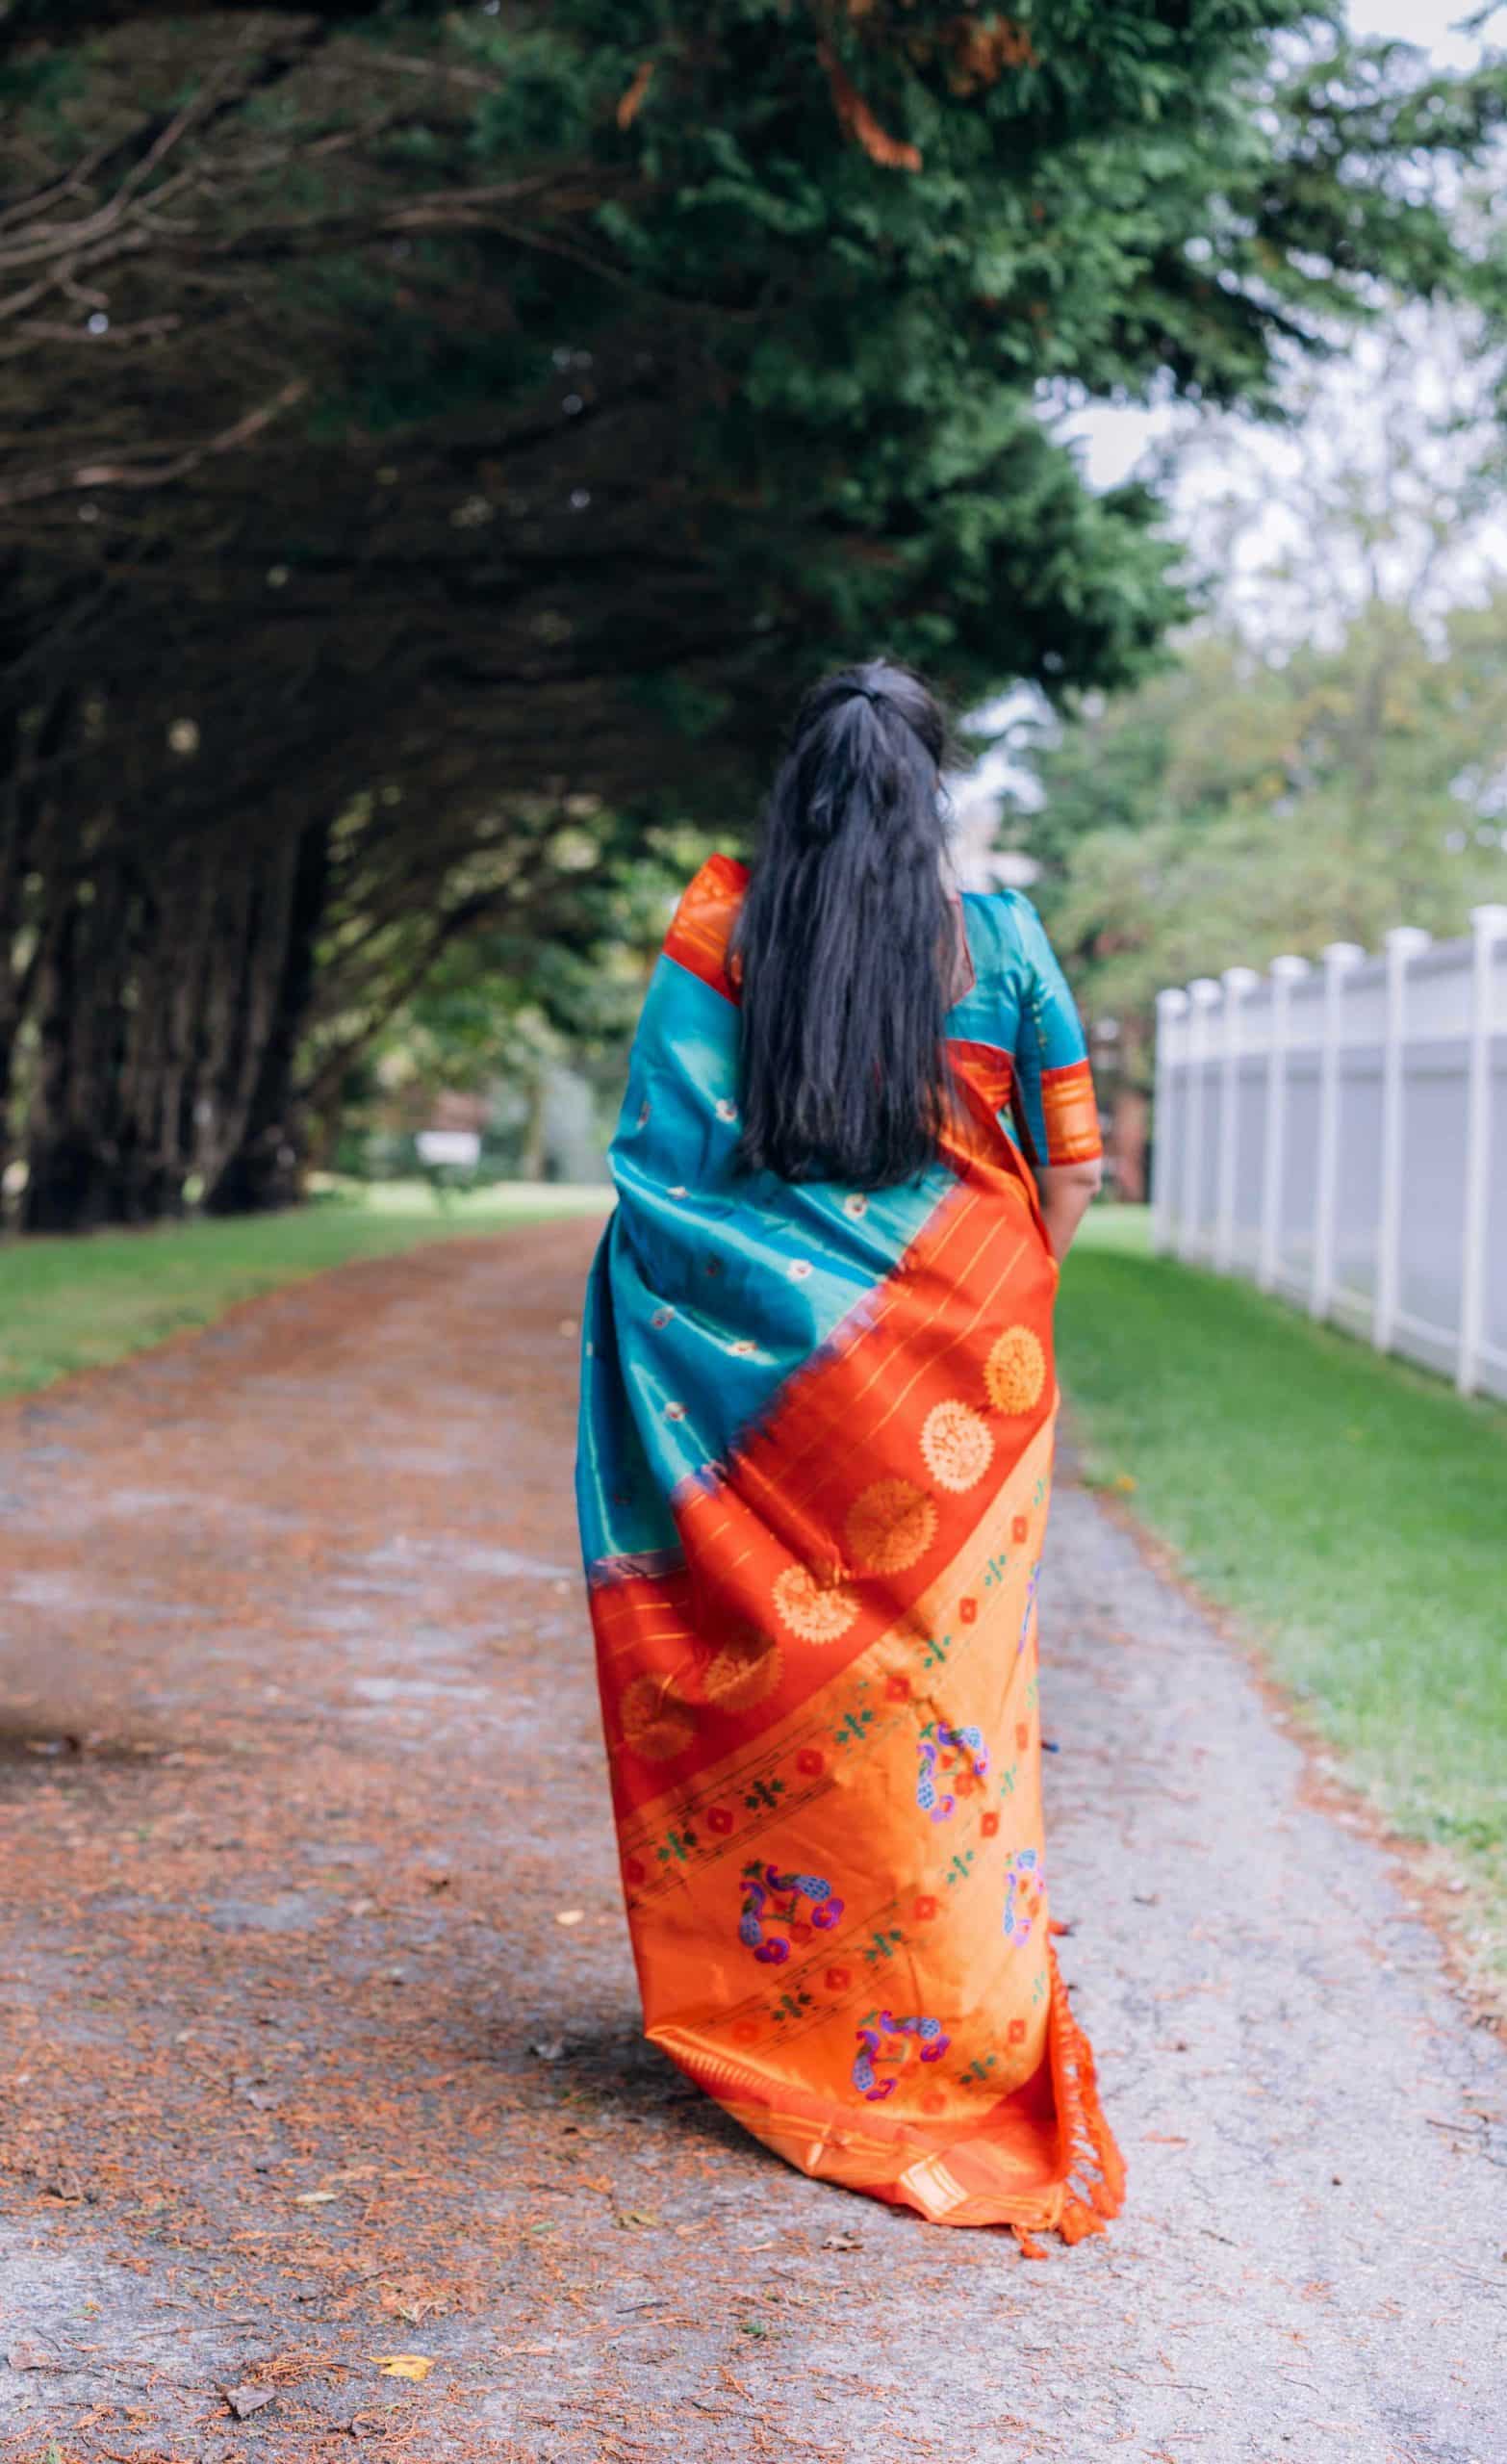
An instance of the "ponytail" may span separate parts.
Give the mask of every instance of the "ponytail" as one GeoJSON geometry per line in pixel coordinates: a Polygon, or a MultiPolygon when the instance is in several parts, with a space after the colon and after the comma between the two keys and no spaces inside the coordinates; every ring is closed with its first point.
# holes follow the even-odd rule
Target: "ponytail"
{"type": "Polygon", "coordinates": [[[740,1163],[797,1182],[826,1179],[869,1190],[912,1180],[934,1161],[952,1092],[943,1032],[955,954],[953,911],[942,876],[943,827],[938,789],[946,729],[937,704],[918,678],[877,660],[823,679],[805,697],[767,808],[764,845],[740,915],[736,944],[742,974],[740,1163]]]}

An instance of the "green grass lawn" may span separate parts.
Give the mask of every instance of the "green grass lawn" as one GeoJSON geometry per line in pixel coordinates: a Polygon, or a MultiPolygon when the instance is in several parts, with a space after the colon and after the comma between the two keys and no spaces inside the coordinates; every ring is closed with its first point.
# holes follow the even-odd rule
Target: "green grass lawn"
{"type": "Polygon", "coordinates": [[[605,1210],[611,1193],[558,1185],[513,1185],[452,1197],[443,1208],[422,1181],[387,1184],[273,1216],[227,1220],[202,1220],[140,1231],[109,1232],[77,1239],[42,1239],[0,1245],[0,1395],[35,1390],[75,1370],[115,1362],[185,1328],[206,1324],[237,1302],[282,1284],[355,1259],[399,1251],[421,1242],[492,1230],[547,1215],[605,1210]]]}
{"type": "Polygon", "coordinates": [[[1471,1891],[1463,1908],[1471,1948],[1480,1964],[1507,1972],[1507,1416],[1236,1282],[1152,1255],[1145,1211],[1109,1207],[1093,1213],[1064,1272],[1058,1330],[1060,1375],[1089,1481],[1120,1490],[1142,1524],[1174,1546],[1186,1573],[1205,1594],[1238,1613],[1270,1665],[1398,1829],[1446,1850],[1471,1891]]]}

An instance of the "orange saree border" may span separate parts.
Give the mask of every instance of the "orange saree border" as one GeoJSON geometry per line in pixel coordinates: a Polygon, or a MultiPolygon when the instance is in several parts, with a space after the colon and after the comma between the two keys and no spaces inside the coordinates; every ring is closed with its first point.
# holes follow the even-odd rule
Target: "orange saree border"
{"type": "MultiPolygon", "coordinates": [[[[1008,2222],[1028,2260],[1048,2256],[1034,2233],[1053,2229],[1069,2245],[1099,2233],[1121,2211],[1126,2184],[1125,2164],[1103,2113],[1092,2048],[1074,2016],[1054,1946],[1047,1949],[1051,2017],[1048,2053],[1026,2086],[981,2115],[971,2134],[909,2164],[899,2180],[865,2182],[862,2188],[887,2204],[909,2207],[932,2221],[961,2226],[1008,2222]],[[1040,2115],[1049,2100],[1063,2165],[1062,2177],[1043,2190],[1026,2190],[999,2148],[1014,2125],[1040,2115]]],[[[783,2090],[779,2107],[764,2093],[742,2099],[727,2066],[676,2050],[667,2031],[657,2038],[690,2078],[714,2094],[749,2133],[800,2166],[800,2126],[830,2125],[830,2104],[783,2090]]],[[[902,2134],[871,2123],[875,2155],[888,2151],[902,2134]]]]}
{"type": "Polygon", "coordinates": [[[1050,1161],[1055,1167],[1097,1159],[1104,1147],[1089,1061],[1085,1060],[1042,1071],[1040,1092],[1050,1161]]]}
{"type": "Polygon", "coordinates": [[[720,854],[708,860],[682,893],[664,945],[664,954],[730,1001],[737,1001],[736,982],[728,964],[728,947],[737,911],[750,880],[749,867],[736,860],[720,854]]]}

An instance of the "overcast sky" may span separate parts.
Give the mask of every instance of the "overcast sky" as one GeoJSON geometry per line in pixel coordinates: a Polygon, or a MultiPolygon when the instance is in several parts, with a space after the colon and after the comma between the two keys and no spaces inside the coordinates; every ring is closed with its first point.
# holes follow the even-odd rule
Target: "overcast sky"
{"type": "MultiPolygon", "coordinates": [[[[1348,13],[1351,26],[1358,34],[1407,39],[1427,48],[1435,64],[1441,66],[1465,66],[1480,55],[1482,37],[1456,34],[1457,25],[1473,12],[1459,8],[1440,5],[1440,0],[1353,0],[1348,13]]],[[[1486,27],[1487,38],[1502,40],[1507,8],[1491,13],[1495,21],[1486,27]]]]}
{"type": "MultiPolygon", "coordinates": [[[[1456,31],[1466,12],[1442,0],[1351,0],[1349,23],[1357,35],[1410,41],[1426,54],[1431,64],[1442,69],[1467,67],[1478,59],[1488,40],[1507,46],[1507,0],[1472,37],[1456,31]]],[[[1065,432],[1082,440],[1086,469],[1095,487],[1113,486],[1133,470],[1149,444],[1166,429],[1165,413],[1100,405],[1076,417],[1065,432]]]]}
{"type": "MultiPolygon", "coordinates": [[[[1425,53],[1430,64],[1442,69],[1470,66],[1489,41],[1507,47],[1507,0],[1472,37],[1457,32],[1464,12],[1436,0],[1351,0],[1349,21],[1356,34],[1410,41],[1425,53]]],[[[1056,431],[1077,441],[1088,477],[1096,487],[1111,486],[1128,475],[1168,428],[1170,413],[1107,406],[1085,409],[1056,431]]],[[[998,795],[1006,789],[1028,805],[1034,801],[1034,783],[1001,740],[984,757],[974,771],[952,782],[963,846],[982,847],[991,834],[998,795]]],[[[1256,525],[1242,545],[1241,561],[1259,571],[1266,552],[1279,553],[1284,543],[1282,443],[1257,434],[1245,437],[1246,449],[1270,463],[1271,518],[1256,525]]],[[[1204,494],[1219,477],[1205,456],[1202,469],[1189,468],[1172,495],[1174,521],[1190,526],[1204,494]]],[[[1032,690],[1022,687],[981,715],[987,726],[1005,729],[1039,709],[1032,690]]],[[[1482,562],[1507,572],[1507,525],[1480,540],[1482,562]]],[[[1368,403],[1364,369],[1356,369],[1357,442],[1362,443],[1368,403]]],[[[972,886],[987,886],[987,877],[970,853],[963,862],[972,886]]]]}
{"type": "MultiPolygon", "coordinates": [[[[987,855],[1002,792],[1030,808],[1037,798],[1033,775],[1018,764],[1002,737],[972,771],[951,781],[958,828],[957,851],[962,877],[968,886],[986,887],[1001,880],[1028,887],[1035,866],[987,855]]],[[[1507,2],[1491,12],[1472,36],[1458,31],[1467,11],[1436,0],[1350,0],[1349,24],[1358,35],[1409,41],[1424,53],[1430,65],[1443,70],[1472,65],[1488,45],[1507,48],[1507,2]]],[[[1169,413],[1098,405],[1079,413],[1056,431],[1077,441],[1087,475],[1096,487],[1111,486],[1128,475],[1169,427],[1169,413]]],[[[1269,464],[1272,516],[1256,525],[1242,545],[1241,561],[1259,571],[1266,552],[1279,553],[1284,543],[1283,445],[1258,432],[1245,438],[1246,449],[1269,464]]],[[[1188,469],[1172,493],[1173,517],[1188,533],[1203,492],[1219,477],[1205,456],[1202,470],[1188,469]]],[[[1005,730],[1038,713],[1040,706],[1033,690],[1022,686],[979,717],[986,727],[1005,730]]],[[[1507,573],[1506,523],[1479,534],[1478,551],[1482,569],[1507,573]]],[[[1365,369],[1356,367],[1356,444],[1364,450],[1368,400],[1365,369]]]]}

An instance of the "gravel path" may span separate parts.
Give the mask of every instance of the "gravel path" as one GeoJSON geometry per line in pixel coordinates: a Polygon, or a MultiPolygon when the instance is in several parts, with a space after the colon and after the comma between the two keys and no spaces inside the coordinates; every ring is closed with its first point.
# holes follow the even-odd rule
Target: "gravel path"
{"type": "Polygon", "coordinates": [[[592,1227],[572,1221],[348,1270],[261,1302],[207,1334],[0,1414],[0,1541],[9,1707],[1,1716],[0,2454],[17,2464],[400,2458],[407,2464],[633,2464],[636,2458],[1239,2464],[1499,2464],[1507,2455],[1507,2060],[1453,1995],[1440,1951],[1363,1824],[1324,1810],[1241,1660],[1081,1489],[1059,1489],[1042,1626],[1055,1912],[1073,1926],[1060,1946],[1131,2170],[1127,2213],[1106,2239],[1030,2264],[1008,2237],[944,2232],[786,2172],[641,2045],[617,1887],[569,1496],[575,1312],[592,1227]]]}

